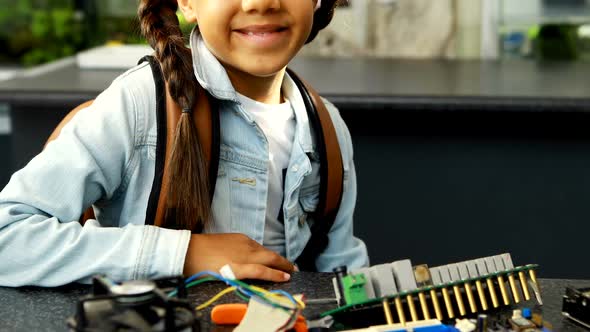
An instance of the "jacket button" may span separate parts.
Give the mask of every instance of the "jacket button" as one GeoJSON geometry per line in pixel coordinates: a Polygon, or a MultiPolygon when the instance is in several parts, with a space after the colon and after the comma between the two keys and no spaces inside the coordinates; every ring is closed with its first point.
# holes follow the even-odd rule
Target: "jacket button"
{"type": "Polygon", "coordinates": [[[299,217],[299,225],[302,226],[305,224],[307,215],[305,213],[303,214],[299,217]]]}
{"type": "Polygon", "coordinates": [[[294,172],[298,172],[299,168],[298,169],[298,165],[294,165],[292,168],[293,173],[294,172]]]}

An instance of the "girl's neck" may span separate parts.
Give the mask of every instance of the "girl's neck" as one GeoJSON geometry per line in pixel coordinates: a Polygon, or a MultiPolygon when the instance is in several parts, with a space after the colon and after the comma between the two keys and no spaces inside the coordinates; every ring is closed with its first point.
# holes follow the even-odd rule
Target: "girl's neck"
{"type": "Polygon", "coordinates": [[[272,75],[264,77],[255,76],[233,68],[226,66],[226,70],[231,81],[236,91],[249,98],[265,104],[281,104],[284,100],[281,91],[282,84],[285,73],[285,68],[272,75]]]}

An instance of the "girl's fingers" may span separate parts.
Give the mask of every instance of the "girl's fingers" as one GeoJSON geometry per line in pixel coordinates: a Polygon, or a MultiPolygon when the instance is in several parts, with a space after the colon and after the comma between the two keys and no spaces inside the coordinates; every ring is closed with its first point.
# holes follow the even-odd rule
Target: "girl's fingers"
{"type": "Polygon", "coordinates": [[[285,282],[290,279],[290,275],[282,271],[278,270],[259,264],[239,264],[233,263],[231,267],[237,279],[256,279],[269,281],[276,282],[285,282]]]}
{"type": "Polygon", "coordinates": [[[295,265],[284,257],[280,255],[275,252],[269,250],[265,250],[259,252],[255,254],[254,259],[254,263],[262,264],[271,268],[283,271],[288,273],[292,273],[295,269],[295,265]]]}

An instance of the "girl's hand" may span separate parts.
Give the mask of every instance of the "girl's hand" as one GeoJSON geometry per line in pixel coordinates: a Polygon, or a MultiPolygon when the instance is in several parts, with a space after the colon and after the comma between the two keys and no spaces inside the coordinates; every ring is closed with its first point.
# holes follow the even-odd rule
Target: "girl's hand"
{"type": "Polygon", "coordinates": [[[294,265],[285,258],[261,245],[255,241],[242,234],[193,234],[191,238],[185,259],[184,270],[184,275],[189,276],[199,272],[207,270],[217,272],[224,265],[229,264],[237,279],[257,279],[278,282],[289,281],[291,272],[295,269],[294,265]]]}

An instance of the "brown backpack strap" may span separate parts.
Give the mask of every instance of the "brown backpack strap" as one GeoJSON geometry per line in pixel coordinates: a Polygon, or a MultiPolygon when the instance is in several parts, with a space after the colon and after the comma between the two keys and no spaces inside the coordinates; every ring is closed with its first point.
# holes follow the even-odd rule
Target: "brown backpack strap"
{"type": "Polygon", "coordinates": [[[343,164],[341,152],[333,122],[327,108],[318,94],[312,87],[300,78],[292,70],[286,69],[301,92],[316,138],[316,148],[320,155],[320,194],[319,203],[315,215],[315,222],[311,230],[311,238],[297,261],[299,268],[305,271],[316,271],[315,261],[318,255],[325,250],[329,242],[328,234],[334,223],[342,199],[343,187],[343,164]]]}

